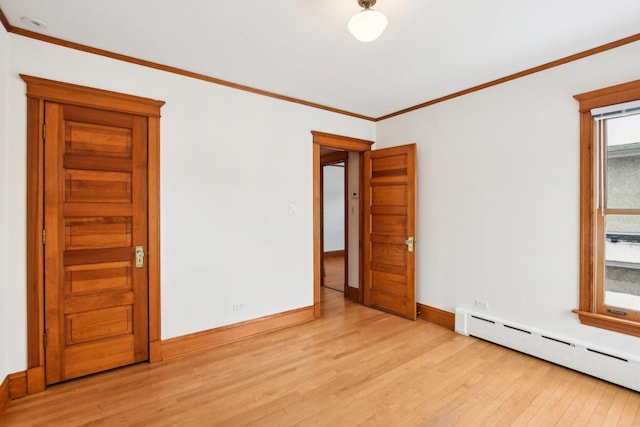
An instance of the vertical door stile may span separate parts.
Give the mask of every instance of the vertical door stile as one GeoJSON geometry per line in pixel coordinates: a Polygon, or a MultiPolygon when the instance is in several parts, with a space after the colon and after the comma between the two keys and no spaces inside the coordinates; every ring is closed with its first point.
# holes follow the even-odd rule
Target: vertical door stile
{"type": "MultiPolygon", "coordinates": [[[[63,205],[63,181],[61,177],[61,169],[63,145],[62,110],[61,105],[50,103],[45,103],[45,122],[48,126],[45,147],[44,167],[46,176],[45,182],[44,223],[48,241],[44,248],[45,258],[45,288],[47,283],[62,283],[64,276],[62,259],[64,248],[62,215],[63,205]]],[[[61,315],[63,304],[63,297],[62,290],[57,286],[46,287],[45,298],[45,333],[47,338],[46,355],[47,381],[51,383],[61,381],[63,377],[64,356],[63,349],[63,319],[61,315]]]]}

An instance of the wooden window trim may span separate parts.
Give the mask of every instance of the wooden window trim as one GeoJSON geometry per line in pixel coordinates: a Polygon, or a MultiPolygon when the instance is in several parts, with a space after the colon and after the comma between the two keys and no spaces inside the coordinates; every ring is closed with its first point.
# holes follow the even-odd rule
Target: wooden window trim
{"type": "Polygon", "coordinates": [[[148,242],[149,262],[148,266],[149,340],[149,362],[156,362],[162,360],[160,304],[160,109],[165,102],[140,97],[65,83],[24,75],[19,75],[26,84],[27,108],[27,247],[27,394],[43,391],[46,387],[45,370],[45,352],[43,342],[44,328],[44,252],[42,243],[44,179],[43,174],[43,141],[44,105],[48,101],[78,105],[146,116],[148,121],[148,242]]]}
{"type": "Polygon", "coordinates": [[[640,322],[621,318],[613,314],[609,315],[597,313],[596,294],[596,246],[598,242],[596,231],[596,175],[597,150],[594,142],[595,122],[591,113],[592,109],[636,100],[640,99],[640,80],[629,82],[573,96],[579,101],[580,121],[580,295],[579,308],[572,311],[577,314],[582,324],[601,328],[629,335],[640,336],[640,322]]]}

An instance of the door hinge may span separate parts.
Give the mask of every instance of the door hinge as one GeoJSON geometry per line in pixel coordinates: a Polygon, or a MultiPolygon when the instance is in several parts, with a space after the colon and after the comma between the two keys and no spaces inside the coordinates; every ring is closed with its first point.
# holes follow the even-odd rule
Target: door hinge
{"type": "Polygon", "coordinates": [[[42,134],[43,140],[46,139],[46,125],[47,124],[43,123],[42,130],[42,134]]]}
{"type": "Polygon", "coordinates": [[[46,231],[44,228],[42,231],[42,244],[46,244],[46,231]]]}
{"type": "Polygon", "coordinates": [[[46,349],[47,345],[47,337],[46,333],[44,334],[43,335],[43,347],[45,347],[46,349]]]}

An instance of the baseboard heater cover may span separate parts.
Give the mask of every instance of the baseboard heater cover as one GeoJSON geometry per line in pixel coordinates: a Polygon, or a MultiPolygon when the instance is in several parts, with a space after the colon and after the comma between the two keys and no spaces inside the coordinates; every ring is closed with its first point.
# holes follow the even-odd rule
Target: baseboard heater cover
{"type": "Polygon", "coordinates": [[[640,357],[611,351],[533,328],[463,308],[455,308],[455,331],[460,334],[480,338],[548,361],[640,392],[640,357]]]}

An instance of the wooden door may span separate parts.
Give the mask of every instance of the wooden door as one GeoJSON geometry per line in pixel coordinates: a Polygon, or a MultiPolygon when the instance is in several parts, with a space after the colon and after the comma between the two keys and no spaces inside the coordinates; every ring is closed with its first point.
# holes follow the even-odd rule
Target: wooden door
{"type": "Polygon", "coordinates": [[[136,247],[141,245],[145,256],[147,245],[147,117],[48,102],[45,106],[44,180],[45,278],[46,383],[50,384],[148,359],[148,287],[146,266],[136,267],[136,247]]]}
{"type": "Polygon", "coordinates": [[[415,243],[410,243],[410,239],[415,241],[416,223],[416,144],[401,146],[364,152],[364,175],[365,179],[364,194],[364,301],[366,305],[390,312],[415,320],[416,315],[415,256],[415,243]]]}

